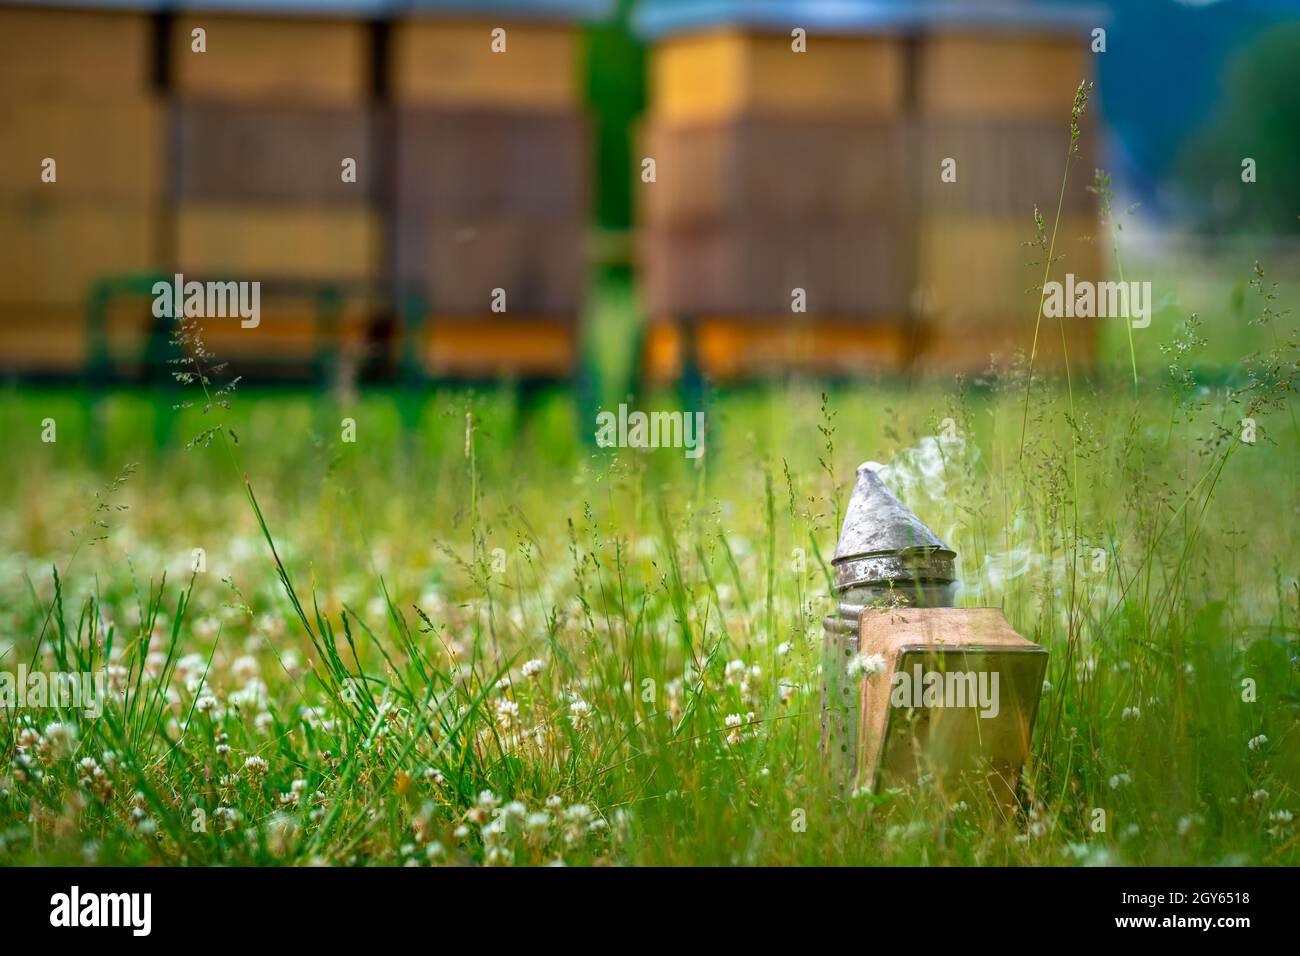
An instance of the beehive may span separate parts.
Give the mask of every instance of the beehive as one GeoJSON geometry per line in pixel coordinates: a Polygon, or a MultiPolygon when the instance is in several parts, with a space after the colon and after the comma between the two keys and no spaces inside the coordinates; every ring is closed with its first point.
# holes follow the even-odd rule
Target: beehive
{"type": "MultiPolygon", "coordinates": [[[[642,156],[655,159],[656,181],[637,183],[642,231],[640,263],[650,326],[644,365],[650,379],[673,377],[692,351],[703,372],[726,378],[745,368],[780,369],[781,362],[719,361],[700,344],[725,340],[788,358],[785,368],[972,370],[1032,346],[1035,298],[1047,253],[1032,247],[1036,206],[1052,228],[1070,143],[1070,111],[1076,86],[1089,73],[1088,28],[1101,21],[1097,11],[1071,5],[1005,2],[957,4],[848,2],[814,7],[782,2],[683,4],[646,0],[639,15],[643,32],[655,42],[651,60],[651,108],[642,133],[642,156]],[[795,286],[806,290],[806,315],[789,309],[795,286]],[[956,182],[940,180],[946,159],[956,161],[956,182]],[[836,353],[832,331],[843,338],[854,361],[836,353]],[[853,322],[874,327],[872,334],[850,334],[853,322]],[[746,321],[753,328],[741,339],[733,331],[746,321]]],[[[1094,279],[1100,269],[1094,198],[1086,191],[1092,172],[1093,128],[1087,120],[1056,232],[1055,269],[1094,279]]],[[[1068,346],[1072,364],[1091,361],[1096,330],[1081,324],[1040,334],[1036,363],[1057,363],[1068,346]]]]}
{"type": "MultiPolygon", "coordinates": [[[[163,224],[163,108],[153,86],[152,26],[149,15],[138,12],[30,6],[0,8],[0,247],[0,352],[5,370],[66,375],[79,372],[93,351],[85,305],[99,281],[115,274],[151,272],[159,265],[163,224]]],[[[113,334],[100,341],[115,362],[138,366],[149,324],[148,311],[138,302],[109,310],[113,334]]]]}
{"type": "Polygon", "coordinates": [[[377,150],[372,83],[374,42],[365,4],[327,5],[294,16],[249,14],[221,2],[180,14],[172,21],[169,42],[173,99],[170,114],[172,224],[169,269],[188,278],[263,282],[262,322],[254,329],[221,318],[200,323],[209,349],[237,362],[239,372],[303,373],[325,352],[365,349],[372,287],[383,275],[385,260],[380,186],[384,173],[377,150]],[[322,289],[343,297],[344,322],[336,322],[321,309],[322,289]],[[354,163],[355,181],[343,178],[346,160],[354,163]],[[203,53],[196,50],[195,30],[203,30],[203,53]]]}
{"type": "Polygon", "coordinates": [[[392,103],[391,263],[405,334],[399,345],[433,376],[477,378],[498,375],[543,378],[568,377],[576,355],[577,319],[583,285],[588,133],[582,107],[579,16],[601,12],[607,4],[569,0],[466,2],[423,0],[391,25],[387,85],[392,103]]]}
{"type": "MultiPolygon", "coordinates": [[[[1055,230],[1052,276],[1072,271],[1080,279],[1100,279],[1101,261],[1095,198],[1090,192],[1096,149],[1095,102],[1086,113],[1076,155],[1070,152],[1071,108],[1078,85],[1091,77],[1088,31],[1102,19],[1096,10],[1067,5],[997,3],[949,7],[924,18],[916,53],[916,168],[921,179],[918,214],[913,359],[922,370],[981,370],[994,361],[1005,367],[1018,349],[1031,353],[1039,295],[1049,254],[1036,243],[1035,208],[1044,216],[1048,242],[1055,230]],[[952,159],[955,182],[941,179],[942,163],[952,159]]],[[[1078,319],[1062,329],[1055,319],[1044,319],[1039,334],[1035,367],[1062,367],[1067,353],[1071,367],[1090,367],[1095,357],[1096,327],[1078,319]]]]}
{"type": "Polygon", "coordinates": [[[650,61],[650,109],[642,130],[640,156],[654,161],[654,181],[637,181],[642,230],[638,253],[649,322],[642,372],[653,381],[672,378],[688,360],[716,380],[800,369],[834,372],[897,367],[902,346],[901,316],[907,302],[908,226],[900,199],[906,168],[905,118],[906,46],[894,20],[881,13],[809,24],[795,4],[721,5],[701,11],[667,3],[642,5],[640,26],[655,42],[650,61]],[[806,28],[806,47],[798,51],[794,27],[806,28]]]}

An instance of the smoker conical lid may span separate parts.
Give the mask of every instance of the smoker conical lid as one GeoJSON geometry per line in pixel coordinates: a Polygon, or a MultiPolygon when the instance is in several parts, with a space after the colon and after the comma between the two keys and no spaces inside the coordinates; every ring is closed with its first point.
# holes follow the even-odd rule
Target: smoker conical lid
{"type": "Polygon", "coordinates": [[[953,562],[955,555],[922,521],[887,488],[882,480],[866,463],[857,469],[857,479],[843,524],[834,559],[837,587],[844,588],[884,581],[950,581],[954,579],[953,562]]]}

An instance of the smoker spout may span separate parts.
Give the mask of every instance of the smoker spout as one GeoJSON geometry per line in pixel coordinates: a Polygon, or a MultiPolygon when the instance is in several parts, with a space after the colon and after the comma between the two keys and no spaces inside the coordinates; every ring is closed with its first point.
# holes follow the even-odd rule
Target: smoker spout
{"type": "Polygon", "coordinates": [[[954,552],[887,488],[877,473],[864,463],[857,470],[857,478],[841,531],[834,558],[835,586],[841,600],[852,608],[879,599],[919,606],[951,606],[956,582],[954,552]]]}

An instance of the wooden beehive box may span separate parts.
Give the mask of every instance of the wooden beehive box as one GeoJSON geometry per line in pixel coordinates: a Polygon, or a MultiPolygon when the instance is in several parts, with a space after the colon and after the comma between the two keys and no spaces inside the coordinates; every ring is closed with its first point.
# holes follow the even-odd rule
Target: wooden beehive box
{"type": "MultiPolygon", "coordinates": [[[[914,61],[916,170],[919,178],[914,304],[915,362],[924,371],[983,370],[992,360],[1005,367],[1018,349],[1029,355],[1047,254],[1030,243],[1035,239],[1034,210],[1042,212],[1050,236],[1060,202],[1052,276],[1068,271],[1095,282],[1102,274],[1095,196],[1089,193],[1097,151],[1094,99],[1086,113],[1078,154],[1070,157],[1071,109],[1078,84],[1092,77],[1089,30],[1099,22],[1097,12],[1076,6],[1027,3],[1021,6],[971,6],[927,18],[914,61]],[[941,163],[955,160],[956,182],[941,180],[941,163]],[[1060,191],[1068,162],[1070,167],[1065,194],[1060,191]]],[[[1077,321],[1065,329],[1070,365],[1087,367],[1095,360],[1096,327],[1077,321]]],[[[1060,367],[1066,358],[1057,321],[1044,319],[1035,366],[1060,367]]]]}
{"type": "Polygon", "coordinates": [[[911,782],[926,774],[950,786],[972,778],[988,782],[998,803],[1007,804],[1014,798],[1020,771],[1028,756],[1047,658],[1047,651],[1014,632],[999,609],[899,608],[888,610],[867,609],[862,613],[859,649],[862,655],[881,655],[885,669],[862,677],[856,768],[857,785],[873,788],[911,782]]]}
{"type": "MultiPolygon", "coordinates": [[[[6,371],[75,374],[83,368],[91,350],[85,303],[97,281],[114,274],[150,271],[158,266],[163,222],[163,110],[153,86],[152,24],[148,13],[80,8],[71,2],[58,8],[35,5],[0,9],[0,338],[6,371]]],[[[147,324],[133,307],[110,310],[112,351],[139,352],[147,324]]]]}
{"type": "Polygon", "coordinates": [[[189,278],[263,282],[260,325],[253,329],[222,319],[200,322],[207,346],[222,358],[236,361],[239,374],[301,374],[318,358],[365,349],[370,321],[368,286],[382,276],[385,263],[383,220],[378,193],[385,174],[379,155],[373,97],[375,36],[366,3],[326,5],[299,15],[281,15],[277,9],[246,11],[221,0],[179,14],[171,23],[168,54],[174,98],[170,111],[172,227],[169,267],[189,278]],[[327,315],[321,304],[326,293],[342,295],[338,316],[327,315]],[[343,160],[355,161],[355,183],[342,180],[343,160]],[[206,52],[193,50],[194,30],[205,30],[206,52]]]}
{"type": "Polygon", "coordinates": [[[393,178],[389,225],[394,280],[402,298],[404,334],[396,346],[411,354],[429,375],[455,378],[520,377],[563,378],[572,372],[577,352],[577,320],[584,282],[587,209],[588,135],[583,109],[581,17],[602,13],[606,3],[587,0],[421,0],[391,26],[387,83],[392,103],[393,178]]]}
{"type": "Polygon", "coordinates": [[[910,264],[900,200],[907,167],[903,136],[907,94],[906,39],[881,6],[806,13],[797,3],[691,9],[670,3],[644,3],[640,25],[653,42],[649,62],[649,112],[642,129],[640,155],[655,159],[655,182],[637,182],[641,229],[639,256],[645,307],[651,322],[644,342],[642,376],[655,382],[673,377],[690,361],[711,378],[722,380],[806,370],[840,374],[894,367],[898,362],[910,264]],[[803,312],[792,309],[796,289],[803,290],[803,312]],[[800,50],[791,30],[805,27],[800,50]]]}

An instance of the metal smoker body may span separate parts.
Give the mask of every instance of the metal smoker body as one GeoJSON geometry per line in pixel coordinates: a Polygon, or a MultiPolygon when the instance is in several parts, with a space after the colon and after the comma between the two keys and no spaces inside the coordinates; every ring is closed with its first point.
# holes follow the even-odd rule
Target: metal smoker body
{"type": "Polygon", "coordinates": [[[848,664],[859,651],[862,611],[872,607],[952,607],[956,584],[955,555],[917,516],[891,493],[876,473],[865,463],[858,467],[855,485],[844,520],[833,561],[837,607],[835,613],[824,617],[822,726],[823,746],[841,788],[856,779],[862,687],[849,675],[848,664]]]}

